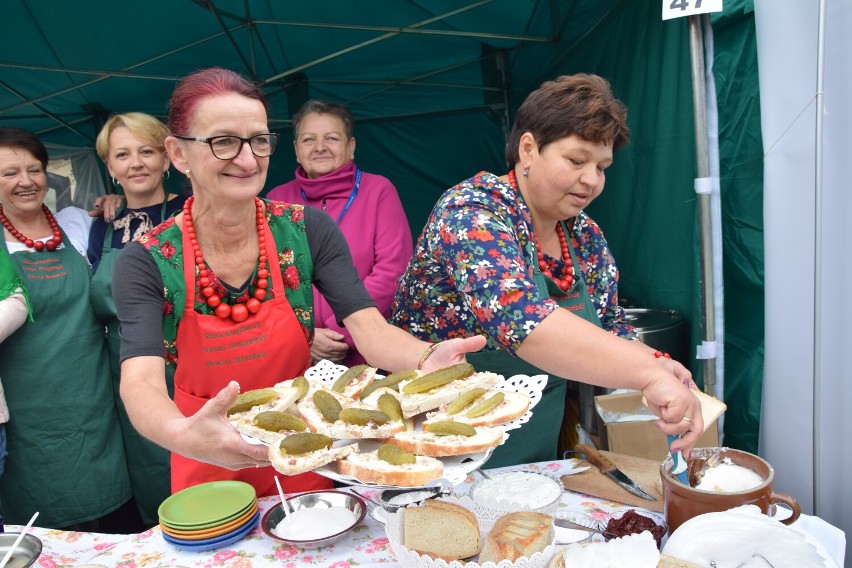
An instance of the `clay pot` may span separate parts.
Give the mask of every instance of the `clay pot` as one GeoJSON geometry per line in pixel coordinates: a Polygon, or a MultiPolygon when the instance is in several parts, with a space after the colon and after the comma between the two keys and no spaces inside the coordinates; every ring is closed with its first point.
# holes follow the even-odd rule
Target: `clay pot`
{"type": "Polygon", "coordinates": [[[720,512],[743,505],[752,504],[758,506],[763,513],[769,515],[775,513],[775,505],[779,503],[786,505],[792,510],[792,515],[781,522],[788,525],[799,518],[801,510],[797,500],[786,494],[774,492],[772,488],[774,473],[772,466],[760,457],[743,451],[727,448],[696,448],[692,452],[688,461],[688,474],[690,485],[696,485],[696,475],[703,470],[704,464],[711,456],[721,460],[729,457],[732,463],[751,470],[758,474],[764,481],[758,486],[744,491],[723,493],[696,489],[682,484],[670,472],[673,463],[670,455],[661,463],[660,470],[664,499],[664,511],[670,534],[686,521],[703,513],[720,512]]]}

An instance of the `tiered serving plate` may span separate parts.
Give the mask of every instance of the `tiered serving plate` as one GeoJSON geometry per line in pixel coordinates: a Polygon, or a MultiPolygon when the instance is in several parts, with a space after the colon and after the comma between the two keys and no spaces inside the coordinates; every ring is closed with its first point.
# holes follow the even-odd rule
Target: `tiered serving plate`
{"type": "Polygon", "coordinates": [[[199,551],[215,549],[232,543],[241,539],[257,526],[260,517],[255,490],[251,485],[240,481],[214,481],[190,487],[172,495],[161,504],[158,510],[163,539],[179,549],[199,551]]]}

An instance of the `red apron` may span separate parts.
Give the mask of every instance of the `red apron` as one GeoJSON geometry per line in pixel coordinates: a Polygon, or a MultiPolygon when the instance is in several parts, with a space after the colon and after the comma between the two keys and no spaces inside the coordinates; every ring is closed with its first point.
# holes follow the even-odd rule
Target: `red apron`
{"type": "MultiPolygon", "coordinates": [[[[185,229],[182,233],[184,278],[186,289],[186,301],[176,340],[179,361],[174,378],[174,403],[185,416],[192,415],[233,380],[239,381],[242,392],[266,387],[302,374],[308,365],[310,348],[285,294],[280,270],[271,269],[274,297],[263,302],[259,311],[242,323],[194,312],[194,301],[196,294],[195,265],[192,258],[192,247],[185,229]]],[[[205,482],[219,480],[241,480],[253,485],[258,496],[277,494],[273,476],[278,474],[271,466],[234,471],[196,461],[173,452],[171,456],[172,493],[205,482]]],[[[328,478],[310,472],[293,476],[284,476],[282,486],[287,493],[329,488],[333,485],[328,478]]],[[[267,257],[274,262],[277,256],[274,239],[268,225],[264,223],[267,257]]]]}

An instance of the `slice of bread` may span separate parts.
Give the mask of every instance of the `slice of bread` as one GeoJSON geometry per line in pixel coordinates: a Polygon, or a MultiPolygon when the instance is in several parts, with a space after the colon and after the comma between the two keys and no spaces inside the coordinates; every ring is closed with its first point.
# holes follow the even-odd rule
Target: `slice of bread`
{"type": "Polygon", "coordinates": [[[542,513],[530,512],[512,512],[498,518],[485,540],[479,559],[480,564],[490,561],[496,563],[506,560],[513,562],[522,557],[530,558],[534,554],[543,550],[552,543],[554,534],[553,523],[553,517],[542,513]]]}
{"type": "Polygon", "coordinates": [[[239,432],[247,436],[261,441],[269,445],[274,445],[279,443],[285,437],[295,431],[279,431],[275,432],[259,428],[253,424],[254,415],[244,417],[237,421],[232,423],[239,432]]]}
{"type": "Polygon", "coordinates": [[[407,487],[418,487],[443,476],[443,463],[436,458],[425,456],[416,456],[416,463],[410,464],[394,465],[378,458],[378,450],[370,452],[353,454],[342,460],[336,461],[337,473],[350,476],[364,483],[369,483],[407,487]]]}
{"type": "Polygon", "coordinates": [[[271,387],[267,387],[275,392],[275,398],[270,402],[254,406],[249,410],[232,414],[227,417],[230,421],[236,423],[241,419],[249,416],[253,418],[260,412],[272,410],[279,411],[287,411],[299,398],[300,391],[294,387],[277,384],[271,387]]]}
{"type": "Polygon", "coordinates": [[[281,452],[279,447],[280,441],[269,446],[268,456],[275,470],[285,475],[294,475],[314,470],[322,466],[344,458],[358,451],[358,445],[354,444],[338,447],[333,447],[296,455],[288,455],[281,452]]]}
{"type": "Polygon", "coordinates": [[[346,396],[353,399],[358,399],[362,391],[374,381],[377,370],[376,368],[368,367],[356,377],[344,388],[343,393],[346,396]]]}
{"type": "MultiPolygon", "coordinates": [[[[307,424],[311,431],[324,434],[330,437],[343,440],[350,439],[385,439],[393,437],[397,433],[404,431],[406,427],[405,423],[400,421],[393,421],[383,424],[378,424],[371,422],[366,425],[351,424],[338,419],[333,423],[326,421],[322,414],[316,406],[311,395],[300,400],[296,407],[299,415],[307,424]]],[[[360,408],[372,410],[376,409],[337,392],[324,389],[338,400],[343,408],[360,408]]]]}
{"type": "Polygon", "coordinates": [[[501,428],[487,427],[478,427],[474,436],[452,435],[439,435],[423,430],[408,431],[397,433],[393,438],[393,443],[402,449],[413,454],[436,457],[461,455],[485,451],[502,443],[504,432],[501,428]]]}
{"type": "MultiPolygon", "coordinates": [[[[693,389],[692,391],[700,402],[705,431],[726,411],[727,405],[722,401],[712,396],[707,394],[702,391],[693,389]]],[[[647,407],[647,401],[643,396],[642,401],[647,407]]]]}
{"type": "Polygon", "coordinates": [[[412,394],[404,393],[403,389],[410,381],[404,381],[399,384],[399,393],[385,387],[377,389],[361,402],[375,408],[377,404],[378,397],[385,392],[391,391],[399,398],[404,417],[409,418],[438,408],[443,404],[447,404],[457,398],[459,394],[469,389],[479,387],[488,389],[494,387],[500,382],[501,376],[491,372],[478,372],[466,378],[456,380],[427,392],[412,394]]]}
{"type": "Polygon", "coordinates": [[[474,556],[479,552],[480,532],[478,521],[472,512],[457,504],[436,499],[425,501],[423,506],[408,507],[403,510],[404,536],[403,544],[408,549],[430,557],[447,561],[458,560],[474,556]]]}
{"type": "Polygon", "coordinates": [[[467,424],[473,426],[494,426],[509,422],[525,414],[530,406],[530,398],[524,393],[506,390],[506,391],[493,389],[488,391],[481,397],[456,414],[451,415],[447,414],[447,404],[442,404],[438,410],[427,415],[427,419],[422,424],[427,424],[435,421],[450,420],[467,424]],[[486,400],[498,392],[503,392],[505,396],[504,400],[492,410],[480,416],[474,417],[469,417],[465,414],[477,404],[486,400]]]}

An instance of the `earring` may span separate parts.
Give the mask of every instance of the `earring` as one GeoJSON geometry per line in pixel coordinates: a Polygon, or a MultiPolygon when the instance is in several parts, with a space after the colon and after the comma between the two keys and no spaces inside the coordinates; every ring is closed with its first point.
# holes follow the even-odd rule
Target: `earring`
{"type": "Polygon", "coordinates": [[[188,176],[189,176],[190,172],[190,169],[186,169],[185,171],[185,175],[188,176]]]}
{"type": "Polygon", "coordinates": [[[165,170],[163,178],[166,180],[168,180],[170,176],[170,170],[165,170]]]}
{"type": "Polygon", "coordinates": [[[112,177],[112,181],[114,185],[114,186],[118,187],[121,185],[115,177],[112,177]]]}
{"type": "Polygon", "coordinates": [[[529,176],[529,165],[525,165],[524,168],[522,175],[524,178],[528,178],[529,176]]]}

